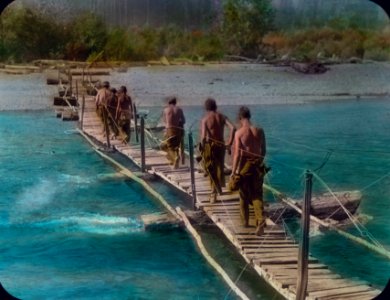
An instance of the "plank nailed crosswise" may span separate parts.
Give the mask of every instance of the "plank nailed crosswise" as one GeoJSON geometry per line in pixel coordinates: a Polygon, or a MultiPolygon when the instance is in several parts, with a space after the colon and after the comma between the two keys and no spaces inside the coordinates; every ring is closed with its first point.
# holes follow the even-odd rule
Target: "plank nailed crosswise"
{"type": "MultiPolygon", "coordinates": [[[[205,212],[208,216],[232,243],[247,262],[253,265],[254,269],[285,297],[289,299],[295,299],[297,279],[298,249],[297,243],[288,235],[283,227],[275,224],[268,218],[264,235],[259,237],[255,235],[255,225],[253,209],[250,210],[250,218],[249,227],[244,227],[241,222],[239,198],[238,193],[232,193],[223,188],[223,195],[218,195],[215,203],[209,202],[210,186],[209,179],[200,172],[195,172],[197,207],[205,212]]],[[[332,272],[326,265],[322,264],[314,257],[310,257],[308,269],[309,276],[308,293],[310,299],[325,299],[329,300],[344,299],[371,299],[380,293],[367,284],[342,278],[341,276],[332,272]]],[[[189,164],[182,165],[177,169],[173,169],[168,163],[165,152],[147,147],[145,151],[148,172],[156,175],[176,188],[191,196],[191,178],[189,164]]],[[[104,145],[107,141],[102,132],[103,127],[94,110],[94,97],[86,97],[86,106],[92,108],[85,111],[84,120],[84,132],[104,145]]],[[[140,146],[136,144],[127,144],[117,140],[112,140],[111,143],[117,151],[129,158],[137,165],[141,166],[141,157],[140,146]]]]}

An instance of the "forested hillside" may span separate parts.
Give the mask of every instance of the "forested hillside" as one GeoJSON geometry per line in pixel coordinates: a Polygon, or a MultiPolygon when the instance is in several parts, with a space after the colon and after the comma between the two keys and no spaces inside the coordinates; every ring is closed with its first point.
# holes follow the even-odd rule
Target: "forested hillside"
{"type": "Polygon", "coordinates": [[[331,62],[368,60],[390,60],[390,30],[388,19],[380,8],[368,0],[276,0],[272,2],[268,0],[109,0],[17,0],[1,15],[0,61],[17,62],[45,58],[93,61],[97,58],[108,60],[133,61],[142,61],[159,59],[163,56],[169,59],[180,59],[200,61],[228,59],[251,59],[259,61],[276,61],[282,58],[301,61],[323,60],[331,62]]]}
{"type": "MultiPolygon", "coordinates": [[[[112,0],[108,1],[102,0],[15,0],[17,2],[37,7],[41,11],[45,11],[54,14],[59,18],[68,18],[84,11],[92,12],[102,16],[104,20],[113,25],[130,26],[141,26],[146,25],[161,26],[173,23],[190,29],[210,27],[218,20],[221,15],[223,3],[227,0],[112,0]]],[[[367,0],[272,0],[276,15],[275,24],[282,27],[300,27],[315,24],[321,24],[336,18],[354,18],[356,22],[370,26],[384,22],[386,18],[382,10],[375,4],[367,0]]]]}

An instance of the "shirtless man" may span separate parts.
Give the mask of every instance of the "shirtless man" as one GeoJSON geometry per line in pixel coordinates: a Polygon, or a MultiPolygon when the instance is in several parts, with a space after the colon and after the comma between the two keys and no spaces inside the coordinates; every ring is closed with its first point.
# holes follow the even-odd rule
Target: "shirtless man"
{"type": "Polygon", "coordinates": [[[103,123],[104,128],[103,129],[104,135],[105,133],[105,122],[107,122],[108,115],[107,110],[107,106],[108,102],[111,97],[111,92],[109,89],[110,85],[108,81],[104,81],[102,86],[99,90],[95,98],[96,110],[97,113],[99,117],[103,123]]]}
{"type": "Polygon", "coordinates": [[[118,102],[116,112],[116,117],[118,121],[118,124],[119,128],[123,135],[125,135],[124,142],[127,143],[130,141],[131,133],[131,120],[133,117],[133,108],[132,101],[131,97],[127,94],[127,89],[125,86],[121,86],[118,91],[118,102]]]}
{"type": "Polygon", "coordinates": [[[265,221],[263,214],[263,179],[265,174],[263,161],[266,154],[266,146],[265,135],[263,129],[255,127],[251,124],[250,120],[251,116],[249,108],[242,106],[239,111],[239,117],[241,128],[237,130],[234,138],[233,151],[232,178],[239,173],[239,178],[240,210],[242,222],[245,227],[249,227],[249,205],[253,205],[255,215],[256,227],[256,235],[261,235],[264,233],[265,221]]]}
{"type": "Polygon", "coordinates": [[[161,149],[167,152],[167,157],[170,163],[173,167],[175,169],[179,167],[180,155],[180,149],[182,141],[184,134],[184,129],[185,119],[184,114],[182,109],[176,106],[177,102],[176,97],[173,97],[168,100],[168,105],[163,111],[163,120],[165,124],[165,139],[161,145],[161,149]]]}
{"type": "Polygon", "coordinates": [[[235,129],[233,124],[229,121],[227,117],[217,111],[216,101],[209,97],[205,102],[206,113],[201,122],[201,152],[204,169],[209,178],[212,189],[210,196],[210,203],[215,203],[217,194],[222,194],[222,189],[225,185],[224,162],[226,146],[231,146],[233,139],[235,129]],[[226,124],[230,130],[229,142],[225,147],[224,136],[224,129],[226,124]]]}

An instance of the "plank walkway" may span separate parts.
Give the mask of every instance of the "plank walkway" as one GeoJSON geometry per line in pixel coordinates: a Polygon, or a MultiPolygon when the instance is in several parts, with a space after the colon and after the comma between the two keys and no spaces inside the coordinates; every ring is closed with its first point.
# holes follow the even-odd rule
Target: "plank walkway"
{"type": "MultiPolygon", "coordinates": [[[[240,219],[238,194],[229,193],[225,188],[223,195],[218,196],[215,204],[210,204],[208,200],[210,185],[207,178],[201,173],[195,173],[196,187],[197,208],[202,209],[208,216],[222,231],[228,239],[247,262],[252,265],[257,272],[262,277],[282,295],[288,299],[296,299],[296,291],[298,255],[298,244],[287,234],[282,226],[274,224],[271,220],[267,219],[267,225],[264,235],[259,237],[254,234],[255,230],[253,216],[253,211],[251,211],[250,228],[242,227],[240,219]]],[[[315,257],[310,257],[309,264],[308,299],[351,299],[358,300],[371,299],[378,295],[380,291],[363,282],[345,279],[329,270],[327,266],[320,263],[315,257]]],[[[156,175],[176,188],[192,196],[191,189],[190,171],[187,165],[182,166],[175,170],[169,165],[164,152],[146,147],[146,163],[148,172],[156,175]]],[[[102,135],[103,127],[95,112],[94,97],[86,96],[82,131],[102,145],[106,144],[106,137],[102,135]]],[[[139,145],[124,145],[120,140],[110,140],[111,146],[140,166],[141,157],[139,145]]]]}

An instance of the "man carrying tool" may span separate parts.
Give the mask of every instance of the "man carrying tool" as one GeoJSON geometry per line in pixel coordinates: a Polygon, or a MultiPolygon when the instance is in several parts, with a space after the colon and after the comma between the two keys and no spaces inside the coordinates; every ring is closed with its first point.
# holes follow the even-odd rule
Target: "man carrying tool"
{"type": "Polygon", "coordinates": [[[210,202],[213,203],[216,201],[217,193],[222,194],[222,187],[225,187],[225,176],[224,172],[225,154],[226,146],[230,147],[232,144],[235,130],[234,125],[230,122],[226,116],[218,112],[216,101],[212,98],[208,98],[205,102],[205,107],[206,113],[201,122],[201,143],[200,148],[204,169],[210,180],[211,187],[210,202]],[[224,130],[226,124],[230,128],[230,134],[228,144],[225,146],[224,137],[224,130]]]}
{"type": "Polygon", "coordinates": [[[180,157],[180,149],[184,134],[184,129],[185,119],[183,111],[180,107],[176,106],[177,102],[176,97],[171,97],[168,101],[168,105],[163,111],[163,120],[165,124],[165,133],[164,140],[160,146],[162,150],[167,152],[167,158],[175,170],[179,167],[180,157]]]}
{"type": "Polygon", "coordinates": [[[104,127],[103,130],[104,136],[106,133],[106,129],[108,114],[107,110],[107,106],[108,102],[111,97],[111,92],[109,89],[110,85],[108,81],[104,81],[95,98],[96,110],[97,113],[102,122],[104,127]]]}
{"type": "Polygon", "coordinates": [[[238,115],[241,127],[235,134],[233,146],[233,152],[232,173],[230,179],[229,185],[233,182],[237,185],[240,197],[240,211],[242,222],[245,227],[249,227],[249,205],[253,206],[257,228],[255,234],[260,235],[264,234],[265,220],[263,216],[263,179],[266,172],[264,165],[264,158],[266,154],[266,144],[264,130],[253,126],[250,121],[251,116],[250,109],[244,106],[240,108],[238,115]]]}
{"type": "Polygon", "coordinates": [[[116,118],[118,121],[118,125],[122,135],[125,135],[124,139],[124,143],[128,143],[130,141],[131,133],[131,120],[133,117],[133,106],[131,97],[127,94],[127,89],[125,86],[121,86],[118,91],[118,102],[116,112],[116,118]]]}

